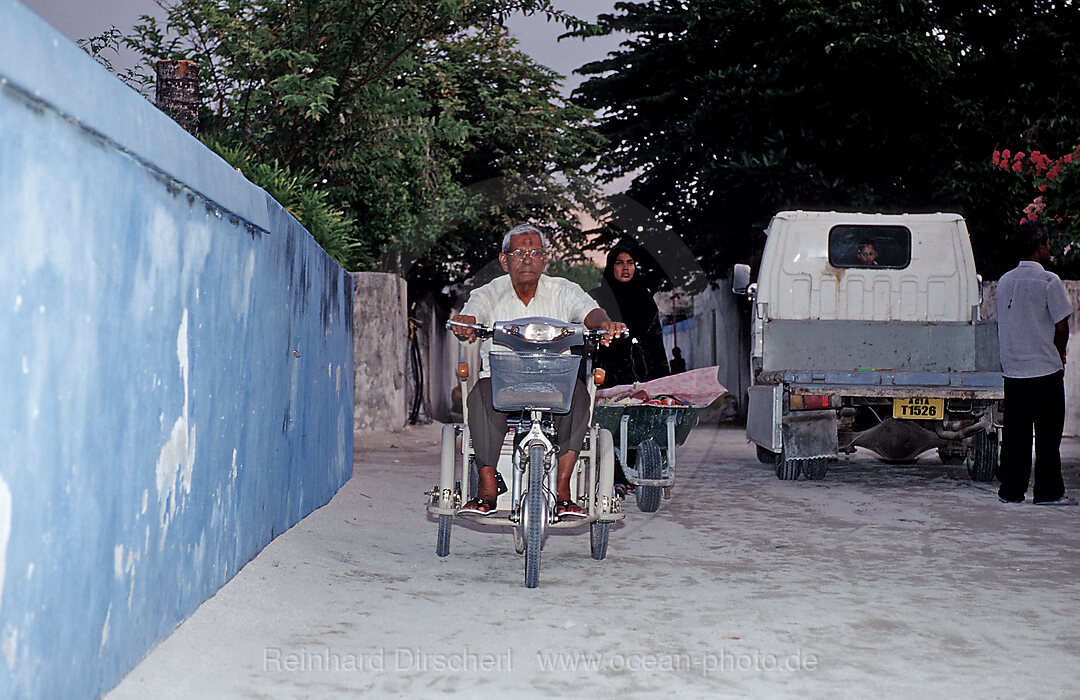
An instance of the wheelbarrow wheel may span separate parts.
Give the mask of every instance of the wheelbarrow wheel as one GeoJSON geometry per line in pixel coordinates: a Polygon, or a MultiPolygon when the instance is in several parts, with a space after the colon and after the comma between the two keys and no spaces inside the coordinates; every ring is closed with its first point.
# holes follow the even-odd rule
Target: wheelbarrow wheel
{"type": "Polygon", "coordinates": [[[544,448],[535,444],[530,450],[529,463],[529,486],[526,494],[525,551],[525,587],[534,588],[538,586],[542,544],[546,514],[545,509],[546,502],[543,485],[544,471],[544,448]]]}
{"type": "Polygon", "coordinates": [[[436,553],[438,557],[446,557],[450,553],[449,548],[452,520],[452,516],[444,514],[439,516],[439,526],[436,553]]]}
{"type": "MultiPolygon", "coordinates": [[[[646,438],[637,447],[636,468],[640,478],[648,480],[658,480],[662,478],[662,460],[660,448],[652,438],[646,438]]],[[[638,485],[635,490],[638,508],[643,512],[654,512],[658,509],[662,495],[663,488],[659,486],[646,486],[638,485]]]]}
{"type": "Polygon", "coordinates": [[[592,558],[596,560],[602,560],[606,557],[608,546],[610,522],[606,521],[593,521],[590,526],[590,541],[592,558]]]}

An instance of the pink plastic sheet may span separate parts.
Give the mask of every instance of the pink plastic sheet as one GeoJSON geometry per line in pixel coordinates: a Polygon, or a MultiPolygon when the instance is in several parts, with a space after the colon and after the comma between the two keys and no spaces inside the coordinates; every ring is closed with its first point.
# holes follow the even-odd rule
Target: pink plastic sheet
{"type": "Polygon", "coordinates": [[[657,402],[657,397],[669,396],[694,407],[706,407],[728,390],[717,380],[718,367],[712,366],[693,370],[645,382],[621,385],[597,390],[598,403],[618,403],[632,405],[665,405],[657,402]]]}

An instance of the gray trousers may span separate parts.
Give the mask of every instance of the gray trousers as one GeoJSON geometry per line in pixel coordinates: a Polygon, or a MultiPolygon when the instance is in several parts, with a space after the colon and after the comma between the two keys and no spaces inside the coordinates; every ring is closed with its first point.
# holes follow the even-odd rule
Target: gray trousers
{"type": "MultiPolygon", "coordinates": [[[[508,413],[496,411],[492,406],[491,378],[481,378],[470,392],[467,399],[469,414],[468,421],[473,448],[478,466],[497,466],[502,443],[506,437],[508,413]]],[[[589,397],[584,385],[579,379],[576,383],[570,411],[566,414],[552,414],[557,433],[558,457],[572,450],[580,451],[588,428],[589,397]]]]}

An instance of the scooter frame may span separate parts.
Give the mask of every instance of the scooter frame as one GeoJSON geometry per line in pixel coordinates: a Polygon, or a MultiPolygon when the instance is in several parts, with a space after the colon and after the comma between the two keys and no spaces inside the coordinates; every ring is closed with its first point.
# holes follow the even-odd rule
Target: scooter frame
{"type": "Polygon", "coordinates": [[[429,494],[428,512],[439,517],[439,527],[436,554],[441,557],[448,556],[453,518],[467,517],[474,524],[512,529],[516,553],[525,555],[525,585],[529,588],[538,586],[540,555],[548,528],[569,529],[589,524],[591,557],[599,561],[606,557],[611,523],[625,518],[619,499],[614,496],[615,449],[612,434],[593,421],[596,386],[603,379],[594,374],[587,383],[590,425],[582,448],[578,453],[571,479],[571,499],[582,507],[587,517],[563,521],[555,515],[557,463],[556,449],[551,439],[550,411],[532,409],[520,413],[520,418],[511,420],[496,470],[511,486],[498,497],[495,514],[482,517],[459,513],[459,509],[475,492],[475,459],[468,426],[468,364],[462,362],[457,373],[462,391],[463,423],[443,425],[439,482],[429,494]],[[541,475],[534,468],[538,463],[542,468],[541,475]]]}

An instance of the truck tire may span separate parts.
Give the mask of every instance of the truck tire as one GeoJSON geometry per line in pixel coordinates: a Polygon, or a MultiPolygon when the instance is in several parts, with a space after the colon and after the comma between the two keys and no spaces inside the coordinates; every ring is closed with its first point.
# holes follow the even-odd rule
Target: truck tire
{"type": "Polygon", "coordinates": [[[810,480],[820,480],[825,477],[828,469],[828,459],[823,457],[806,460],[802,463],[801,468],[802,473],[805,479],[810,480]]]}
{"type": "Polygon", "coordinates": [[[800,472],[800,461],[787,458],[782,451],[776,458],[776,474],[779,479],[784,480],[794,480],[798,479],[800,472]]]}
{"type": "Polygon", "coordinates": [[[980,482],[991,482],[994,478],[997,470],[999,458],[998,453],[998,437],[996,432],[977,432],[974,437],[970,460],[968,464],[969,474],[973,481],[980,482]]]}

